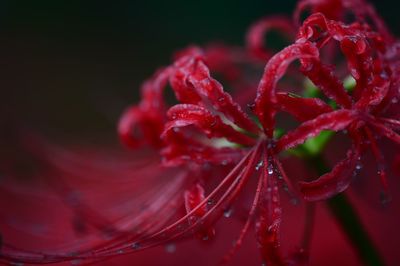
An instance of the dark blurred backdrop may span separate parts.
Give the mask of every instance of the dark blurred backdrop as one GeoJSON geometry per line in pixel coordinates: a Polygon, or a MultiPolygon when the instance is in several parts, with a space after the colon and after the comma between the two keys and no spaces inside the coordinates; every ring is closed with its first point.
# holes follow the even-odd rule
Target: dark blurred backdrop
{"type": "MultiPolygon", "coordinates": [[[[295,5],[295,0],[216,1],[211,0],[195,1],[180,0],[176,1],[65,1],[59,0],[39,1],[0,0],[0,57],[1,66],[0,83],[2,95],[2,116],[12,117],[21,122],[37,128],[49,135],[65,139],[81,139],[95,143],[105,139],[115,139],[115,125],[123,108],[137,100],[140,83],[152,74],[157,67],[168,64],[171,53],[189,44],[204,44],[211,41],[223,41],[227,43],[242,45],[246,28],[255,20],[265,15],[275,13],[290,13],[295,5]]],[[[374,1],[377,8],[395,33],[399,33],[400,16],[397,1],[374,1]]]]}

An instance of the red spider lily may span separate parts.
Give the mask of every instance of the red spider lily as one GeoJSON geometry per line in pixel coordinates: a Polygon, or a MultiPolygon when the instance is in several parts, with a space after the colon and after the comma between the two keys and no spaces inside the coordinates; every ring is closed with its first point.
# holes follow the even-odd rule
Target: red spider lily
{"type": "MultiPolygon", "coordinates": [[[[157,71],[154,76],[143,84],[141,102],[127,109],[120,120],[118,131],[122,141],[131,148],[151,146],[160,156],[140,168],[144,178],[158,178],[162,174],[172,176],[166,192],[160,187],[149,189],[151,196],[143,196],[143,210],[133,212],[136,216],[134,220],[124,211],[118,212],[94,210],[82,201],[74,199],[66,202],[78,218],[77,228],[83,230],[82,220],[87,226],[106,233],[112,238],[108,241],[89,238],[86,245],[70,254],[56,254],[26,251],[5,243],[0,261],[36,263],[51,263],[80,259],[93,263],[121,254],[127,254],[194,235],[203,240],[209,240],[215,236],[214,226],[220,217],[235,204],[254,178],[256,183],[244,225],[234,245],[222,261],[228,262],[242,242],[251,225],[255,227],[257,242],[263,261],[271,265],[304,265],[308,263],[308,245],[303,243],[293,252],[287,255],[281,250],[280,233],[282,210],[279,189],[287,190],[291,196],[298,194],[292,180],[288,177],[279,158],[280,154],[294,148],[319,135],[323,130],[348,131],[352,146],[345,159],[335,165],[330,172],[313,181],[300,183],[300,194],[308,201],[324,200],[344,191],[349,185],[363,155],[370,148],[378,164],[378,173],[384,190],[388,190],[384,158],[376,140],[382,135],[400,144],[400,136],[396,132],[400,127],[400,120],[390,115],[390,110],[397,102],[400,80],[399,46],[371,6],[363,1],[301,0],[294,15],[295,22],[279,17],[261,20],[252,27],[247,36],[248,53],[223,46],[211,46],[203,50],[194,46],[176,54],[173,64],[157,71]],[[310,80],[325,96],[311,98],[301,97],[291,92],[281,91],[280,80],[290,75],[300,78],[288,69],[294,61],[299,61],[301,74],[310,80]],[[263,34],[273,28],[283,31],[291,38],[298,32],[293,43],[275,54],[264,47],[263,34]],[[347,66],[347,73],[356,81],[352,92],[347,91],[334,67],[325,63],[338,57],[340,51],[347,66]],[[246,79],[240,64],[258,65],[264,59],[268,59],[258,85],[246,79]],[[278,113],[287,113],[300,123],[281,137],[276,137],[278,113]],[[218,81],[212,77],[210,70],[221,74],[235,90],[229,94],[218,81]],[[170,106],[163,93],[169,86],[178,103],[170,106]],[[301,14],[308,6],[312,14],[298,27],[294,26],[299,22],[301,14]],[[175,216],[182,200],[185,214],[180,217],[175,216]],[[347,23],[348,11],[354,15],[355,21],[347,23]],[[248,103],[252,112],[246,113],[244,103],[248,103]],[[234,97],[244,89],[250,90],[239,97],[234,97]],[[216,182],[216,186],[207,193],[209,186],[216,182]]],[[[47,176],[72,176],[68,179],[77,180],[76,187],[85,187],[84,176],[88,175],[88,168],[83,168],[43,142],[38,146],[28,148],[44,167],[47,176]]],[[[47,180],[63,199],[70,198],[72,189],[60,180],[47,180]]],[[[88,196],[87,200],[101,201],[101,187],[88,196]]],[[[6,165],[2,165],[10,175],[16,174],[6,165]]],[[[127,175],[124,170],[114,171],[110,173],[127,175]]],[[[100,171],[93,171],[98,176],[103,176],[100,171]]],[[[136,187],[147,187],[140,182],[136,187]]]]}
{"type": "Polygon", "coordinates": [[[393,102],[393,91],[397,91],[398,77],[391,75],[399,70],[388,61],[385,49],[391,49],[392,43],[386,39],[387,44],[384,44],[384,37],[370,30],[367,25],[356,23],[349,25],[345,25],[339,22],[328,20],[321,14],[314,14],[304,22],[299,34],[298,42],[311,41],[321,48],[331,40],[339,41],[342,52],[348,61],[348,68],[350,73],[356,81],[355,89],[350,98],[342,85],[329,67],[322,64],[318,58],[302,60],[303,72],[330,98],[337,102],[341,110],[323,114],[319,117],[305,123],[281,139],[279,145],[279,149],[285,149],[297,144],[297,134],[307,135],[317,135],[320,130],[329,129],[338,130],[330,125],[334,120],[345,125],[339,125],[340,129],[348,128],[355,145],[347,154],[347,159],[338,164],[331,172],[312,182],[301,184],[301,189],[306,199],[314,200],[325,199],[346,189],[350,182],[358,161],[369,144],[378,164],[378,171],[383,187],[387,191],[386,175],[384,167],[383,156],[377,147],[376,140],[377,136],[382,135],[398,143],[400,138],[393,130],[397,120],[382,118],[382,114],[393,102]],[[382,121],[390,121],[385,125],[382,121]]]}

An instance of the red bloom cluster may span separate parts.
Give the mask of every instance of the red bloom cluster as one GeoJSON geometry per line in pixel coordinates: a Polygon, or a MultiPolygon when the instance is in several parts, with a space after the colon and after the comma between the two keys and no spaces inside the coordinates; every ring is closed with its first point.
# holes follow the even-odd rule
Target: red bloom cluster
{"type": "Polygon", "coordinates": [[[133,252],[192,235],[205,240],[212,238],[215,233],[213,226],[220,217],[228,212],[252,177],[256,177],[257,183],[246,221],[233,248],[223,258],[228,261],[240,245],[250,226],[255,225],[258,246],[263,260],[269,265],[307,265],[307,246],[302,246],[286,256],[279,245],[282,216],[279,188],[293,196],[298,194],[307,201],[325,200],[345,190],[350,184],[364,154],[370,149],[376,159],[379,176],[384,190],[388,190],[384,157],[376,141],[382,136],[400,144],[400,121],[391,114],[398,101],[400,80],[400,46],[370,5],[361,0],[304,0],[299,2],[292,21],[281,16],[262,19],[251,27],[247,36],[247,49],[243,50],[220,45],[212,45],[204,49],[191,47],[176,54],[173,64],[158,71],[142,86],[140,103],[127,109],[120,120],[118,131],[123,142],[131,148],[150,146],[158,151],[164,167],[177,171],[184,181],[171,183],[175,201],[182,197],[187,214],[172,223],[169,214],[163,213],[160,221],[152,221],[154,213],[165,208],[168,197],[162,195],[140,213],[140,221],[134,226],[139,230],[134,233],[121,232],[115,241],[72,255],[29,254],[11,249],[3,254],[3,260],[20,261],[35,263],[54,262],[79,258],[97,261],[116,254],[133,252]],[[323,131],[346,131],[352,145],[345,158],[334,166],[331,171],[310,182],[302,181],[298,188],[285,172],[279,156],[297,148],[307,141],[319,136],[323,131]],[[264,46],[264,35],[270,30],[280,31],[294,43],[275,53],[264,46]],[[317,97],[301,97],[302,89],[299,85],[306,77],[318,90],[317,97]],[[279,126],[288,122],[278,120],[282,112],[296,120],[294,128],[278,136],[279,126]],[[257,69],[267,59],[262,78],[258,82],[244,68],[257,69]],[[220,75],[233,90],[229,94],[210,72],[220,75]],[[171,88],[177,102],[169,105],[165,90],[171,88]],[[355,83],[348,89],[342,81],[349,76],[355,83]],[[312,14],[301,23],[301,15],[308,10],[312,14]],[[283,90],[285,81],[298,89],[283,90]],[[207,193],[209,184],[219,182],[207,193]]]}

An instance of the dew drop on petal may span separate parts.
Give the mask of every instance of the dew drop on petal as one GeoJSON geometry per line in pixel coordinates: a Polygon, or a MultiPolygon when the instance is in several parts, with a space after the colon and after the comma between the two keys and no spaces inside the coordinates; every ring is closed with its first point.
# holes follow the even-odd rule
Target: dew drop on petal
{"type": "Polygon", "coordinates": [[[233,209],[231,208],[227,208],[226,211],[225,209],[223,214],[225,218],[230,218],[233,212],[233,209]]]}
{"type": "Polygon", "coordinates": [[[255,107],[255,103],[250,103],[252,104],[247,104],[247,107],[252,111],[254,111],[255,107]]]}
{"type": "Polygon", "coordinates": [[[136,242],[132,244],[131,247],[132,249],[137,250],[140,248],[140,244],[136,242]]]}
{"type": "Polygon", "coordinates": [[[263,161],[262,160],[256,165],[255,170],[258,171],[263,165],[263,161]]]}
{"type": "Polygon", "coordinates": [[[273,167],[271,166],[269,166],[267,172],[268,170],[268,174],[271,175],[274,173],[273,167]]]}
{"type": "Polygon", "coordinates": [[[207,204],[209,205],[213,205],[214,204],[214,200],[212,199],[208,199],[207,204]]]}

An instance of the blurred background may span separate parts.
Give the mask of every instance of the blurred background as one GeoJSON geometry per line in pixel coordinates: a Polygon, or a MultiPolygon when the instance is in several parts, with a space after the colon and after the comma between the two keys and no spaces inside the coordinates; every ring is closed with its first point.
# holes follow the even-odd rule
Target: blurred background
{"type": "MultiPolygon", "coordinates": [[[[115,125],[122,110],[130,104],[137,101],[141,82],[152,74],[158,67],[168,64],[173,52],[190,44],[205,44],[212,41],[223,41],[230,44],[243,45],[245,31],[251,23],[264,15],[280,13],[289,14],[295,6],[296,0],[275,1],[269,0],[241,1],[216,1],[212,0],[194,1],[177,0],[173,1],[108,1],[0,0],[0,33],[1,69],[0,80],[2,103],[1,114],[7,117],[14,117],[23,123],[37,128],[54,138],[69,140],[81,139],[88,143],[95,144],[109,140],[116,141],[115,125]]],[[[399,33],[399,21],[398,8],[393,6],[393,1],[386,0],[373,3],[395,33],[399,33]]]]}

